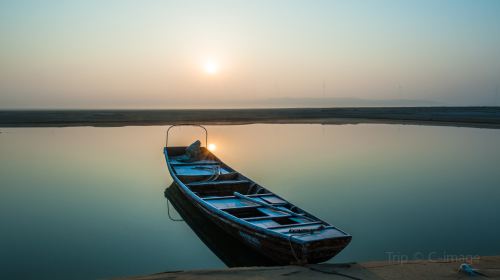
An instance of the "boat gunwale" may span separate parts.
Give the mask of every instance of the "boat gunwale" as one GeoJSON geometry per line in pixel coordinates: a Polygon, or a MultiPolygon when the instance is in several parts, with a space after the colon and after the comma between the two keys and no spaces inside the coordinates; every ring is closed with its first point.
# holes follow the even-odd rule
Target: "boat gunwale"
{"type": "MultiPolygon", "coordinates": [[[[229,223],[234,223],[266,236],[266,235],[275,237],[289,241],[293,241],[299,244],[305,244],[317,242],[321,240],[304,240],[296,237],[292,234],[288,235],[282,232],[273,231],[272,229],[263,228],[241,218],[236,217],[216,207],[197,195],[187,187],[185,183],[180,180],[171,165],[168,154],[168,148],[174,148],[172,147],[164,147],[164,153],[166,160],[168,169],[173,179],[180,187],[183,192],[208,211],[218,216],[223,218],[222,220],[229,223]]],[[[333,229],[338,231],[344,235],[341,236],[324,238],[323,240],[352,238],[352,236],[340,229],[300,208],[305,214],[327,225],[328,229],[333,229]]],[[[225,168],[242,176],[251,182],[258,184],[257,183],[230,167],[208,150],[206,151],[225,168]]],[[[266,188],[263,188],[268,191],[270,195],[273,195],[294,206],[297,206],[266,188]]]]}

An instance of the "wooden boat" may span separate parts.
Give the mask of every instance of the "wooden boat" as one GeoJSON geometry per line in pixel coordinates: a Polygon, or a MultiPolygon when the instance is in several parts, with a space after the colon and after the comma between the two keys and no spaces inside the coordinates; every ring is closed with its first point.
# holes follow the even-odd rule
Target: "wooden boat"
{"type": "MultiPolygon", "coordinates": [[[[229,234],[281,265],[293,264],[317,263],[326,261],[333,257],[348,245],[351,239],[350,235],[296,206],[231,168],[204,147],[200,147],[200,154],[196,159],[186,161],[186,147],[168,147],[168,134],[172,125],[167,131],[167,138],[164,152],[169,172],[181,191],[189,202],[199,209],[209,219],[229,234]]],[[[205,144],[209,142],[207,133],[205,139],[205,144]]]]}

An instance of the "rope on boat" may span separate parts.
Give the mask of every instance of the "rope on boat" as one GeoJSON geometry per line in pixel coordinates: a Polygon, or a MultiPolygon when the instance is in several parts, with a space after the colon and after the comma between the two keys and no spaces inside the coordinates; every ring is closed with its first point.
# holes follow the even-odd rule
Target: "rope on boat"
{"type": "Polygon", "coordinates": [[[206,181],[216,181],[219,177],[221,174],[221,169],[219,165],[214,165],[212,169],[214,170],[214,173],[208,178],[204,180],[206,181]]]}
{"type": "Polygon", "coordinates": [[[168,197],[167,200],[167,213],[170,220],[176,222],[181,222],[185,221],[181,218],[182,219],[177,219],[172,217],[170,211],[170,203],[168,197]]]}
{"type": "Polygon", "coordinates": [[[294,247],[293,249],[292,237],[295,236],[302,236],[307,234],[291,234],[288,239],[290,247],[292,254],[296,261],[298,265],[304,265],[305,263],[302,259],[302,262],[298,257],[296,253],[294,247]]]}
{"type": "MultiPolygon", "coordinates": [[[[292,254],[299,265],[304,265],[307,263],[305,259],[300,260],[297,255],[294,248],[293,247],[292,238],[295,236],[303,236],[312,234],[316,231],[324,229],[326,227],[323,225],[317,226],[319,227],[308,229],[289,229],[289,233],[291,233],[288,239],[290,247],[292,254]]],[[[302,246],[302,251],[303,249],[303,244],[302,246]]],[[[304,255],[304,252],[301,253],[304,255]]]]}
{"type": "MultiPolygon", "coordinates": [[[[292,237],[295,236],[303,236],[311,234],[318,230],[324,229],[324,225],[321,225],[316,228],[311,229],[307,229],[307,232],[303,232],[293,233],[290,235],[288,239],[292,254],[296,260],[298,265],[300,265],[306,267],[311,270],[314,271],[322,273],[336,275],[347,278],[357,280],[361,280],[363,279],[353,276],[334,271],[326,271],[315,268],[307,265],[306,259],[300,260],[296,253],[294,247],[293,249],[292,237]]],[[[292,232],[291,230],[290,228],[290,232],[292,232]]]]}
{"type": "Polygon", "coordinates": [[[216,165],[212,166],[198,166],[194,168],[196,169],[211,170],[215,171],[207,178],[199,181],[197,182],[205,182],[214,181],[218,179],[220,175],[222,175],[221,167],[219,165],[216,165]]]}

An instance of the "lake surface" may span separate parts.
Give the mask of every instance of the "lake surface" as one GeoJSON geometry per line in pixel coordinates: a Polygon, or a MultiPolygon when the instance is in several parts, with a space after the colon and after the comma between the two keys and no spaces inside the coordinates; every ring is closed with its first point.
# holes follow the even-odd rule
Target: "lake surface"
{"type": "MultiPolygon", "coordinates": [[[[353,235],[352,243],[332,261],[338,262],[418,258],[437,258],[464,255],[468,256],[500,254],[500,130],[468,128],[370,124],[354,125],[260,125],[209,126],[209,142],[217,144],[215,154],[232,167],[310,212],[353,235]]],[[[90,279],[152,273],[174,270],[226,267],[184,222],[171,221],[167,214],[167,202],[163,192],[172,183],[162,152],[166,127],[147,127],[99,128],[88,127],[66,128],[2,128],[0,140],[0,279],[90,279]]],[[[201,131],[194,128],[175,128],[171,139],[173,145],[187,145],[197,138],[203,139],[201,131]]],[[[172,216],[179,215],[171,208],[172,216]]]]}

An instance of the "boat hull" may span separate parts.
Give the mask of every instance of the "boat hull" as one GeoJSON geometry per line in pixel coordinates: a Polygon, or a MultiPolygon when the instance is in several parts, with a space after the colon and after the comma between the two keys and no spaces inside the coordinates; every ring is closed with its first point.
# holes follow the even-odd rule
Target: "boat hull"
{"type": "Polygon", "coordinates": [[[199,203],[188,193],[181,186],[179,189],[187,201],[200,210],[204,216],[227,233],[280,265],[297,264],[302,264],[307,263],[311,264],[323,262],[328,260],[335,256],[347,246],[351,240],[351,236],[340,237],[320,240],[303,244],[298,244],[289,240],[259,233],[252,229],[227,219],[223,216],[213,212],[199,203]]]}
{"type": "Polygon", "coordinates": [[[187,200],[180,190],[177,184],[174,183],[165,190],[165,196],[171,204],[177,211],[182,218],[191,228],[204,244],[222,261],[229,267],[276,266],[280,264],[262,254],[258,251],[235,238],[215,224],[197,207],[187,200]]]}

